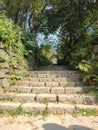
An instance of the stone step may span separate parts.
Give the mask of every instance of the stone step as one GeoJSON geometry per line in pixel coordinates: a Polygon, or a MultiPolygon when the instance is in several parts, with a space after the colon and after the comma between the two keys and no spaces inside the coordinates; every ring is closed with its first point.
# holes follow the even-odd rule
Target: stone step
{"type": "Polygon", "coordinates": [[[97,97],[92,95],[88,95],[82,94],[83,95],[77,94],[33,94],[27,93],[29,94],[23,93],[19,94],[13,93],[6,93],[4,94],[0,94],[0,100],[2,101],[6,100],[4,101],[8,100],[7,101],[24,102],[22,103],[27,102],[34,102],[43,103],[47,104],[51,102],[65,103],[70,104],[70,103],[73,104],[78,104],[80,103],[83,104],[81,103],[86,104],[91,104],[98,103],[98,101],[97,97]]]}
{"type": "Polygon", "coordinates": [[[48,93],[53,94],[70,94],[79,93],[83,93],[84,89],[81,87],[35,87],[21,86],[14,86],[9,88],[8,89],[7,87],[5,91],[9,92],[24,93],[37,93],[35,94],[45,93],[50,94],[48,93]]]}
{"type": "Polygon", "coordinates": [[[75,105],[62,103],[50,103],[47,105],[48,104],[38,103],[26,103],[22,104],[22,103],[6,102],[0,102],[0,109],[3,110],[14,110],[18,108],[21,108],[24,113],[31,112],[41,112],[46,110],[47,112],[52,113],[62,113],[66,112],[71,113],[75,112],[75,110],[83,108],[81,109],[94,109],[98,110],[98,106],[96,105],[85,105],[79,104],[75,105]]]}
{"type": "Polygon", "coordinates": [[[67,70],[55,71],[51,70],[53,71],[28,71],[28,74],[69,74],[69,75],[73,74],[77,74],[82,75],[82,72],[73,70],[67,70]]]}
{"type": "Polygon", "coordinates": [[[31,74],[30,72],[28,76],[34,78],[75,78],[73,77],[82,78],[84,76],[81,74],[75,73],[77,74],[71,73],[73,74],[69,73],[63,73],[65,72],[61,73],[40,73],[42,74],[38,73],[38,74],[33,72],[31,74]]]}
{"type": "Polygon", "coordinates": [[[21,77],[22,81],[26,81],[35,82],[76,82],[81,81],[81,78],[77,77],[69,78],[37,78],[25,77],[21,77]]]}
{"type": "Polygon", "coordinates": [[[79,81],[73,82],[70,81],[69,83],[69,81],[65,82],[59,81],[61,82],[57,81],[59,82],[54,81],[56,82],[50,82],[46,81],[42,82],[39,82],[35,81],[37,82],[29,81],[19,81],[19,83],[18,81],[16,85],[23,86],[36,87],[71,87],[82,86],[86,85],[84,83],[79,81]]]}
{"type": "Polygon", "coordinates": [[[36,69],[40,71],[46,71],[44,70],[48,71],[51,71],[56,70],[54,71],[66,70],[68,68],[65,66],[61,66],[53,65],[50,65],[46,66],[42,66],[36,69]]]}

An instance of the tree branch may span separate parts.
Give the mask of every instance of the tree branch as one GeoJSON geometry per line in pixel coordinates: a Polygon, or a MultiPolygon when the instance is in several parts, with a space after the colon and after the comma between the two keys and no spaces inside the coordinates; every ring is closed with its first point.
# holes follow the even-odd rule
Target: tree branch
{"type": "Polygon", "coordinates": [[[33,14],[32,12],[30,16],[29,15],[28,24],[31,31],[31,21],[33,14]]]}

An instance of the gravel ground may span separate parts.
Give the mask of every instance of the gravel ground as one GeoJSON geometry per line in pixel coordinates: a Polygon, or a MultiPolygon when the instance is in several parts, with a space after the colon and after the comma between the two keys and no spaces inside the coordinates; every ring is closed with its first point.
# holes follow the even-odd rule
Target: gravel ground
{"type": "Polygon", "coordinates": [[[21,116],[23,115],[15,117],[7,116],[3,115],[5,116],[0,116],[0,130],[98,130],[98,116],[88,116],[90,117],[84,116],[80,116],[74,117],[71,115],[52,115],[52,114],[44,117],[42,116],[27,116],[29,115],[21,116]]]}

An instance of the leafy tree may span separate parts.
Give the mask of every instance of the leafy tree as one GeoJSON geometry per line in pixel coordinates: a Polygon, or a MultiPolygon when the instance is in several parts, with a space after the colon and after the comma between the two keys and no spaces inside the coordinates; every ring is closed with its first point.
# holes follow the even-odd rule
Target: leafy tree
{"type": "Polygon", "coordinates": [[[31,32],[35,32],[40,31],[37,29],[40,29],[43,25],[45,20],[45,16],[44,18],[43,13],[47,4],[47,1],[45,0],[37,1],[39,0],[34,1],[36,0],[20,0],[22,1],[18,0],[3,0],[5,4],[7,12],[7,16],[10,18],[12,18],[14,22],[19,24],[20,26],[24,28],[24,29],[29,28],[29,29],[31,32]]]}
{"type": "Polygon", "coordinates": [[[39,49],[37,57],[38,65],[47,65],[51,64],[52,48],[51,45],[48,43],[44,43],[43,45],[42,43],[39,49]]]}
{"type": "Polygon", "coordinates": [[[24,51],[24,57],[28,60],[29,64],[29,66],[31,69],[35,69],[34,68],[37,64],[37,58],[36,58],[38,51],[38,44],[37,46],[36,42],[33,41],[33,34],[29,32],[23,32],[23,36],[24,36],[22,39],[22,41],[24,45],[25,50],[24,51]]]}

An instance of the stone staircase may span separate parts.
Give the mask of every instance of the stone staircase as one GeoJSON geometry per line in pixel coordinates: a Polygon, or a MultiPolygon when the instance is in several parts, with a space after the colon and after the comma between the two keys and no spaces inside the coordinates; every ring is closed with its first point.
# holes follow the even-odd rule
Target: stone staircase
{"type": "Polygon", "coordinates": [[[0,94],[0,109],[7,110],[11,110],[20,107],[22,108],[23,112],[38,111],[42,111],[46,110],[49,112],[67,112],[71,113],[75,111],[75,110],[79,108],[84,109],[88,109],[86,108],[93,109],[98,109],[97,102],[98,104],[98,100],[96,96],[84,94],[84,87],[82,86],[86,85],[82,82],[83,74],[80,72],[71,70],[67,70],[65,67],[57,66],[49,66],[47,67],[43,67],[36,71],[29,71],[27,76],[23,77],[21,81],[18,81],[16,85],[6,89],[6,92],[0,94]]]}

